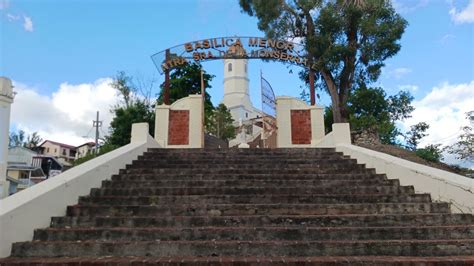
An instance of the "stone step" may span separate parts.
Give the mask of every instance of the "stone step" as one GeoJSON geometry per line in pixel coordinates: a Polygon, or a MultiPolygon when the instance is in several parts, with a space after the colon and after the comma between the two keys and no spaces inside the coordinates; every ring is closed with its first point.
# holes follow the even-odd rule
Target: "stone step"
{"type": "Polygon", "coordinates": [[[171,196],[100,196],[94,197],[88,196],[79,198],[79,204],[95,204],[115,206],[120,205],[150,205],[180,203],[186,203],[207,204],[212,203],[216,204],[221,203],[313,203],[426,203],[431,201],[430,194],[418,194],[408,195],[402,194],[398,195],[394,195],[379,193],[371,194],[301,194],[257,195],[242,194],[226,195],[193,195],[171,196]]]}
{"type": "Polygon", "coordinates": [[[255,187],[239,186],[237,187],[164,187],[132,188],[97,188],[91,189],[90,196],[134,196],[138,195],[142,196],[179,195],[240,195],[263,194],[277,195],[282,194],[332,194],[336,193],[345,194],[404,194],[415,194],[413,186],[369,186],[349,187],[345,186],[341,187],[324,187],[322,188],[314,186],[301,187],[301,186],[284,187],[280,186],[264,187],[255,187]]]}
{"type": "Polygon", "coordinates": [[[239,180],[262,180],[266,181],[277,180],[324,180],[328,179],[337,180],[355,180],[359,181],[370,180],[387,180],[386,175],[377,175],[374,173],[328,173],[324,174],[312,172],[306,173],[265,173],[242,174],[233,172],[223,173],[216,172],[208,173],[196,173],[192,171],[169,173],[159,169],[143,171],[137,171],[137,169],[131,169],[129,173],[122,170],[120,174],[111,176],[111,181],[150,181],[173,180],[186,180],[190,181],[209,180],[230,180],[234,181],[239,180]]]}
{"type": "Polygon", "coordinates": [[[453,239],[474,239],[474,225],[466,225],[458,226],[449,225],[447,226],[419,226],[387,227],[305,227],[299,226],[287,227],[205,227],[171,228],[167,227],[121,228],[72,228],[68,229],[60,228],[39,229],[35,231],[33,241],[179,241],[183,240],[194,241],[214,240],[218,241],[229,240],[252,241],[273,241],[292,240],[296,241],[351,240],[420,240],[453,239]]]}
{"type": "Polygon", "coordinates": [[[204,179],[200,180],[179,180],[169,179],[165,180],[160,176],[159,180],[153,181],[132,181],[106,180],[102,182],[102,188],[116,188],[167,187],[233,187],[237,186],[260,187],[289,186],[296,185],[304,187],[310,186],[314,186],[322,188],[338,187],[349,186],[347,187],[370,186],[397,186],[401,185],[397,179],[387,180],[381,178],[357,180],[351,179],[315,179],[311,180],[305,179],[268,179],[228,180],[223,179],[221,180],[204,179]]]}
{"type": "Polygon", "coordinates": [[[138,161],[127,165],[125,169],[156,169],[154,168],[163,169],[182,169],[205,170],[209,172],[216,170],[238,170],[242,172],[255,169],[271,171],[280,170],[288,171],[293,170],[303,171],[308,170],[318,171],[345,170],[365,169],[365,166],[351,161],[345,162],[323,163],[290,164],[277,161],[273,163],[261,164],[249,162],[249,163],[232,164],[224,162],[216,163],[211,166],[208,164],[180,163],[161,164],[145,163],[138,161]]]}
{"type": "Polygon", "coordinates": [[[388,226],[414,226],[447,225],[466,225],[473,224],[474,220],[471,214],[425,214],[421,213],[413,214],[370,214],[366,215],[358,214],[312,215],[252,215],[220,216],[217,212],[215,217],[211,215],[199,216],[168,216],[164,215],[151,217],[125,216],[121,217],[105,216],[89,217],[91,216],[78,216],[52,217],[51,224],[51,228],[84,227],[181,227],[204,226],[240,226],[267,227],[276,226],[280,227],[287,226],[308,226],[331,227],[341,226],[345,227],[388,226]]]}
{"type": "Polygon", "coordinates": [[[183,155],[190,156],[196,154],[206,154],[216,155],[221,154],[230,155],[235,154],[242,155],[249,154],[270,156],[271,155],[285,155],[320,154],[332,154],[337,153],[334,148],[289,148],[267,149],[197,149],[193,148],[185,149],[168,149],[152,148],[143,154],[150,154],[177,155],[183,155]]]}
{"type": "Polygon", "coordinates": [[[326,159],[350,159],[350,156],[343,155],[342,153],[324,153],[326,154],[310,155],[312,156],[302,155],[297,156],[288,154],[274,155],[263,156],[261,155],[244,155],[222,154],[191,155],[181,156],[171,156],[163,154],[146,154],[138,156],[136,160],[151,160],[159,162],[171,162],[196,161],[205,162],[216,161],[220,162],[225,161],[248,161],[265,162],[269,162],[277,160],[281,160],[290,162],[297,161],[305,162],[314,161],[323,161],[326,159]]]}
{"type": "Polygon", "coordinates": [[[283,174],[296,176],[302,174],[336,174],[340,173],[357,174],[375,174],[375,170],[365,168],[361,165],[346,166],[323,169],[307,168],[286,169],[276,168],[269,169],[257,168],[248,169],[242,168],[235,169],[227,168],[223,168],[215,169],[210,167],[206,168],[185,168],[181,169],[177,168],[129,168],[120,170],[119,173],[124,174],[128,173],[135,174],[144,174],[148,173],[157,174],[173,174],[177,175],[184,174],[241,174],[249,175],[262,174],[272,175],[270,174],[283,174]]]}
{"type": "Polygon", "coordinates": [[[474,255],[474,239],[457,239],[455,240],[376,240],[354,241],[222,241],[112,241],[108,242],[82,241],[53,241],[21,242],[13,244],[12,256],[19,257],[56,257],[60,256],[71,257],[96,256],[138,256],[258,256],[264,255],[269,256],[358,256],[362,255],[393,256],[470,256],[474,255]]]}
{"type": "Polygon", "coordinates": [[[281,166],[287,166],[292,167],[300,165],[309,166],[317,166],[333,164],[357,164],[357,160],[347,158],[335,157],[312,159],[305,158],[297,159],[273,159],[269,158],[263,159],[257,157],[255,158],[238,158],[234,159],[222,158],[205,158],[187,159],[147,158],[134,160],[131,164],[147,166],[151,165],[155,166],[178,165],[211,165],[215,166],[232,165],[242,166],[255,165],[273,165],[276,163],[281,166]]]}
{"type": "Polygon", "coordinates": [[[287,265],[339,265],[364,266],[368,265],[375,266],[425,265],[434,266],[459,265],[474,265],[474,256],[427,256],[423,257],[415,256],[333,256],[329,257],[323,256],[316,257],[312,256],[297,257],[297,256],[288,257],[248,256],[237,257],[233,256],[173,256],[154,257],[146,256],[142,257],[134,256],[128,257],[110,256],[96,257],[60,258],[47,258],[43,257],[33,258],[14,258],[0,259],[0,265],[11,265],[33,266],[42,265],[119,265],[123,266],[160,265],[254,265],[265,266],[270,265],[274,266],[287,265]]]}
{"type": "Polygon", "coordinates": [[[212,216],[265,215],[304,215],[345,214],[390,214],[413,213],[449,213],[450,209],[448,203],[405,203],[401,204],[393,203],[375,203],[371,204],[213,204],[203,205],[194,204],[170,205],[170,204],[151,206],[141,206],[137,205],[121,206],[85,205],[80,205],[68,206],[67,211],[67,216],[156,216],[160,215],[173,216],[203,216],[207,215],[212,216]]]}

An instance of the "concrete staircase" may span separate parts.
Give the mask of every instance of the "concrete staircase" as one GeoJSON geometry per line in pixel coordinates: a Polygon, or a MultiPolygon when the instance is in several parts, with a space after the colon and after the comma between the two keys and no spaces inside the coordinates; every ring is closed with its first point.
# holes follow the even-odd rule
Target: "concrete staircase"
{"type": "Polygon", "coordinates": [[[92,189],[90,195],[79,198],[78,204],[67,208],[67,216],[53,217],[50,228],[35,230],[33,241],[13,244],[11,257],[0,261],[0,265],[72,265],[77,264],[118,265],[201,265],[212,264],[245,265],[287,264],[310,265],[320,264],[329,265],[474,265],[474,217],[470,214],[451,214],[448,203],[432,202],[429,194],[415,194],[413,186],[400,186],[398,180],[391,180],[330,149],[282,149],[204,150],[196,149],[174,150],[152,149],[108,181],[104,181],[101,188],[92,189]]]}

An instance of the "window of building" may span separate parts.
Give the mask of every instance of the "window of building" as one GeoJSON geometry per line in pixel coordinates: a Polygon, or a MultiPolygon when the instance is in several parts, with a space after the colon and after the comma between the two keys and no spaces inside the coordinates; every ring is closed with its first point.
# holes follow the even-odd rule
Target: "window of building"
{"type": "Polygon", "coordinates": [[[248,113],[246,111],[246,118],[248,118],[248,113]]]}
{"type": "Polygon", "coordinates": [[[51,152],[50,151],[49,147],[48,149],[47,147],[47,153],[51,152]]]}
{"type": "Polygon", "coordinates": [[[232,70],[232,63],[229,63],[228,66],[228,72],[231,72],[232,70]]]}
{"type": "Polygon", "coordinates": [[[63,148],[62,153],[65,157],[66,153],[66,150],[64,149],[63,148]]]}
{"type": "Polygon", "coordinates": [[[245,73],[247,73],[247,64],[245,64],[245,73]]]}

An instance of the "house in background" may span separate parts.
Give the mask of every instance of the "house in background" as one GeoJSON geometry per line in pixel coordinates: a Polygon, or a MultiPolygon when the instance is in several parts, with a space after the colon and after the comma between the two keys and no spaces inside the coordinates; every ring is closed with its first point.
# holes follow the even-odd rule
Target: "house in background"
{"type": "Polygon", "coordinates": [[[27,148],[21,147],[13,147],[9,149],[8,153],[7,170],[7,179],[10,183],[9,193],[10,195],[15,193],[35,184],[39,181],[46,179],[46,176],[43,171],[41,167],[33,165],[33,160],[37,157],[37,153],[27,148]]]}
{"type": "Polygon", "coordinates": [[[40,154],[54,157],[55,158],[62,164],[65,166],[72,166],[72,162],[75,160],[76,156],[76,147],[74,146],[61,143],[48,140],[46,140],[40,145],[41,149],[41,150],[40,154]]]}
{"type": "Polygon", "coordinates": [[[95,148],[96,144],[93,142],[88,142],[76,147],[76,154],[75,158],[76,160],[84,157],[91,153],[95,152],[95,148]]]}

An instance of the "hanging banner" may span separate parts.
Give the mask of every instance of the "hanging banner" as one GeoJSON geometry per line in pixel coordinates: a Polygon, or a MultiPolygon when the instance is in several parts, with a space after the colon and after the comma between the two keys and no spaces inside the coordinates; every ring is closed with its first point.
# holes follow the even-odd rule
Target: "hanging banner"
{"type": "Polygon", "coordinates": [[[269,82],[263,78],[261,73],[261,88],[262,110],[262,127],[263,125],[262,134],[262,140],[266,139],[273,134],[276,130],[276,98],[273,90],[269,82]]]}
{"type": "Polygon", "coordinates": [[[219,37],[190,42],[186,43],[166,49],[151,56],[154,63],[161,75],[171,69],[177,68],[191,62],[197,62],[210,60],[231,59],[253,59],[276,60],[306,68],[310,68],[305,49],[303,45],[283,40],[276,40],[259,37],[219,37]],[[234,46],[238,46],[243,49],[228,49],[234,46]]]}

